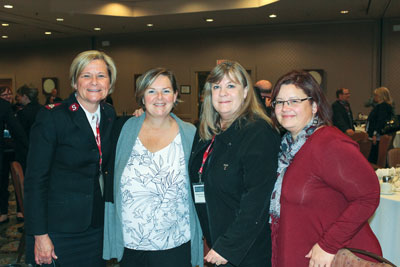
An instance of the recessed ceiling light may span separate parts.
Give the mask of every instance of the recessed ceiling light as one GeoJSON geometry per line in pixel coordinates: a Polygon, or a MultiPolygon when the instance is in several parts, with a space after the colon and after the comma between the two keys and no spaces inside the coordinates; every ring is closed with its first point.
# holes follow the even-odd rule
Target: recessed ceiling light
{"type": "Polygon", "coordinates": [[[95,27],[94,30],[96,31],[100,31],[102,29],[99,27],[95,27]]]}
{"type": "Polygon", "coordinates": [[[13,6],[9,4],[4,5],[4,8],[8,8],[9,9],[13,8],[13,6]]]}
{"type": "Polygon", "coordinates": [[[149,23],[148,22],[147,27],[153,27],[155,25],[151,23],[149,23]]]}
{"type": "Polygon", "coordinates": [[[51,35],[53,33],[49,31],[48,31],[43,34],[47,35],[51,35]]]}
{"type": "Polygon", "coordinates": [[[214,22],[214,19],[210,18],[206,18],[205,21],[208,22],[214,22]]]}
{"type": "Polygon", "coordinates": [[[276,18],[278,16],[275,14],[271,14],[270,13],[269,18],[276,18]]]}
{"type": "Polygon", "coordinates": [[[10,25],[7,23],[2,23],[1,25],[4,27],[8,27],[10,25]]]}
{"type": "Polygon", "coordinates": [[[61,22],[65,20],[62,18],[56,18],[56,22],[57,21],[61,22]]]}
{"type": "Polygon", "coordinates": [[[5,35],[4,35],[0,37],[4,38],[2,39],[7,39],[9,37],[5,35]]]}
{"type": "Polygon", "coordinates": [[[346,14],[350,12],[347,10],[343,10],[339,12],[342,14],[346,14]]]}

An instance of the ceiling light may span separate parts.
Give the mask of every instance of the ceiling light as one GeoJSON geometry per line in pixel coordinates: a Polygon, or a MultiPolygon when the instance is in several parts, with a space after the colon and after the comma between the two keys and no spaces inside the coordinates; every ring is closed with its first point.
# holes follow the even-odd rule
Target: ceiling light
{"type": "Polygon", "coordinates": [[[278,16],[275,14],[271,14],[270,13],[269,18],[276,18],[278,16]]]}
{"type": "Polygon", "coordinates": [[[65,20],[62,18],[56,18],[56,21],[61,22],[65,20]]]}
{"type": "Polygon", "coordinates": [[[49,31],[48,31],[43,34],[47,35],[51,35],[53,33],[49,31]]]}
{"type": "Polygon", "coordinates": [[[1,25],[4,27],[8,27],[10,25],[7,23],[2,23],[1,25]]]}
{"type": "Polygon", "coordinates": [[[1,37],[1,38],[6,39],[9,37],[5,35],[4,35],[2,36],[1,37]]]}
{"type": "Polygon", "coordinates": [[[96,31],[100,31],[102,29],[99,27],[95,27],[94,30],[96,31]]]}
{"type": "Polygon", "coordinates": [[[207,22],[213,22],[215,20],[211,18],[208,18],[204,20],[207,22]]]}
{"type": "Polygon", "coordinates": [[[4,8],[8,8],[9,9],[13,8],[13,6],[8,4],[4,5],[4,8]]]}
{"type": "Polygon", "coordinates": [[[350,12],[347,10],[343,10],[339,12],[342,14],[346,14],[350,12]]]}
{"type": "Polygon", "coordinates": [[[148,22],[147,27],[153,27],[155,25],[151,23],[149,23],[148,22]]]}

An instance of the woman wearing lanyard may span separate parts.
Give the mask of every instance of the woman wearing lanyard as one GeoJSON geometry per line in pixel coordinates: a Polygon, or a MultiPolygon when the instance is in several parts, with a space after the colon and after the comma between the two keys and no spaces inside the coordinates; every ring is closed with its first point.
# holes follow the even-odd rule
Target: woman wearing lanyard
{"type": "Polygon", "coordinates": [[[95,51],[87,51],[78,55],[72,63],[70,70],[71,85],[76,90],[70,97],[61,103],[48,106],[38,114],[36,121],[31,130],[31,141],[28,157],[28,163],[25,181],[25,207],[27,239],[26,262],[32,264],[36,263],[45,266],[55,260],[62,266],[105,266],[102,255],[104,204],[102,195],[104,179],[107,173],[103,168],[107,163],[111,152],[110,135],[115,116],[114,109],[103,101],[112,91],[115,83],[116,75],[116,69],[113,60],[103,52],[95,51]]]}
{"type": "Polygon", "coordinates": [[[279,136],[277,131],[271,126],[270,121],[257,101],[251,81],[245,69],[238,62],[226,61],[213,68],[206,81],[204,92],[204,100],[200,120],[200,125],[194,139],[191,157],[189,163],[189,171],[194,193],[194,198],[205,238],[211,249],[204,259],[213,264],[224,266],[245,266],[262,267],[271,265],[271,255],[270,232],[268,222],[269,200],[276,177],[277,159],[279,148],[279,136]]]}

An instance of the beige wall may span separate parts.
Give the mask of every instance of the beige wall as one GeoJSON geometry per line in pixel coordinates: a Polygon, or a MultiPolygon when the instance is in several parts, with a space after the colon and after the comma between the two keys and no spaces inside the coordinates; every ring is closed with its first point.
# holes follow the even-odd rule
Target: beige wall
{"type": "Polygon", "coordinates": [[[396,103],[396,113],[400,115],[400,31],[394,32],[393,29],[393,25],[400,25],[400,19],[394,19],[384,24],[384,28],[383,57],[382,55],[383,63],[383,75],[382,86],[388,87],[391,92],[391,94],[396,103]]]}
{"type": "MultiPolygon", "coordinates": [[[[369,110],[362,105],[368,99],[372,90],[378,85],[379,49],[379,21],[366,21],[364,22],[312,24],[296,25],[262,26],[228,29],[194,30],[179,32],[157,32],[105,37],[97,40],[96,47],[105,50],[116,62],[118,69],[118,76],[115,93],[113,95],[114,104],[118,113],[126,112],[130,113],[136,108],[133,89],[133,76],[153,67],[162,66],[172,69],[176,74],[179,84],[191,85],[192,91],[191,95],[182,95],[183,103],[180,103],[176,112],[186,119],[195,119],[197,111],[196,71],[207,71],[214,67],[217,59],[229,59],[236,60],[252,71],[252,79],[270,79],[273,83],[283,74],[293,69],[323,69],[325,73],[327,96],[330,102],[335,101],[335,90],[340,87],[347,87],[352,91],[351,103],[354,115],[360,112],[369,114],[369,110]],[[110,46],[101,47],[102,40],[110,41],[110,46]]],[[[71,92],[68,79],[69,65],[76,54],[91,47],[91,39],[54,41],[46,44],[29,44],[24,47],[14,47],[7,51],[2,47],[0,54],[0,77],[14,74],[16,87],[26,83],[31,83],[41,89],[41,77],[58,77],[62,97],[66,97],[71,92]]],[[[400,44],[400,32],[391,32],[392,24],[397,21],[387,21],[384,26],[383,81],[395,94],[395,100],[400,104],[400,96],[397,90],[400,86],[399,63],[400,52],[398,48],[400,44]]]]}
{"type": "Polygon", "coordinates": [[[64,98],[70,94],[71,90],[69,83],[69,67],[75,55],[84,50],[90,49],[90,39],[82,39],[77,39],[61,40],[53,42],[41,43],[34,43],[20,44],[9,47],[2,47],[0,54],[0,77],[9,77],[14,79],[14,94],[16,89],[24,84],[31,85],[39,89],[39,99],[42,104],[46,100],[42,93],[42,77],[57,77],[59,82],[59,87],[60,95],[64,98]]]}

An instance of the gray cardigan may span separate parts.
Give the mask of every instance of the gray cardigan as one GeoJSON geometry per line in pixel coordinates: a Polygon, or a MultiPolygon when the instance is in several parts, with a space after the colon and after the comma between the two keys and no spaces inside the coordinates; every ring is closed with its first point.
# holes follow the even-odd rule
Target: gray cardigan
{"type": "MultiPolygon", "coordinates": [[[[107,260],[113,258],[117,258],[119,262],[122,258],[124,249],[123,232],[121,216],[122,211],[121,206],[121,198],[120,185],[122,173],[129,159],[131,152],[141,128],[145,117],[145,114],[137,118],[135,117],[130,118],[124,125],[118,140],[116,152],[114,179],[114,203],[108,202],[105,203],[104,241],[103,258],[107,260]]],[[[192,125],[181,120],[175,115],[171,113],[171,116],[175,119],[178,124],[182,142],[185,159],[188,185],[189,199],[190,224],[191,242],[191,261],[193,266],[203,266],[203,249],[202,232],[191,194],[191,186],[187,168],[194,136],[195,134],[195,127],[192,125]]]]}

